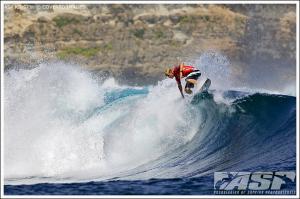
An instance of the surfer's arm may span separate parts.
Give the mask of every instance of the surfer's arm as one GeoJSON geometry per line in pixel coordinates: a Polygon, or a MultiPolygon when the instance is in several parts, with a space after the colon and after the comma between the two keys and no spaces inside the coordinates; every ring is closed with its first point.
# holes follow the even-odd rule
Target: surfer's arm
{"type": "Polygon", "coordinates": [[[178,82],[177,80],[178,88],[179,89],[182,96],[184,99],[183,91],[182,90],[182,86],[180,80],[178,82]]]}
{"type": "Polygon", "coordinates": [[[177,82],[178,88],[183,98],[184,98],[183,92],[182,89],[181,80],[182,76],[183,66],[185,64],[181,63],[179,69],[179,79],[177,79],[177,82]]]}
{"type": "Polygon", "coordinates": [[[182,78],[182,74],[183,68],[184,63],[181,63],[180,66],[180,80],[182,78]]]}

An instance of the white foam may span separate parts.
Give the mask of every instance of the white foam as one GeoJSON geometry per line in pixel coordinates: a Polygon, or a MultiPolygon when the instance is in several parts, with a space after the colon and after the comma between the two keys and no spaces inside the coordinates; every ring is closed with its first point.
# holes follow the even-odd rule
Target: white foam
{"type": "Polygon", "coordinates": [[[209,51],[202,54],[191,63],[192,64],[199,68],[202,74],[201,78],[210,78],[212,82],[210,88],[217,90],[235,90],[240,89],[241,91],[252,92],[266,93],[273,94],[282,94],[287,95],[296,96],[296,81],[286,81],[283,79],[278,79],[277,76],[279,72],[278,69],[272,68],[270,67],[266,74],[263,73],[259,73],[261,67],[258,65],[254,68],[249,68],[240,66],[233,67],[230,59],[223,54],[219,52],[215,51],[209,51]],[[270,85],[264,85],[267,80],[270,85]],[[243,73],[238,72],[238,70],[243,70],[243,73]],[[273,82],[273,86],[271,86],[270,81],[273,82]],[[258,78],[257,74],[261,75],[258,78]]]}
{"type": "Polygon", "coordinates": [[[86,167],[90,164],[94,164],[95,160],[87,161],[88,157],[93,156],[98,156],[99,153],[94,152],[94,147],[92,139],[98,137],[91,127],[88,131],[82,131],[77,127],[78,119],[85,115],[86,113],[103,104],[103,94],[96,83],[90,77],[88,73],[82,72],[79,68],[61,63],[56,63],[52,65],[44,64],[37,68],[32,70],[9,71],[5,73],[4,130],[4,161],[5,177],[14,178],[18,177],[39,176],[49,176],[66,171],[68,171],[79,165],[86,167]],[[85,155],[89,152],[89,156],[85,155]]]}

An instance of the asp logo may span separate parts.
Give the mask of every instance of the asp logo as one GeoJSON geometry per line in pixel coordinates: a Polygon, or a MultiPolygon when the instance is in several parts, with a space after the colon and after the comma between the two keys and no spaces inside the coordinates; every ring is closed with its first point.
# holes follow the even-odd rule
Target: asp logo
{"type": "Polygon", "coordinates": [[[239,190],[237,191],[244,190],[253,190],[257,191],[268,190],[279,190],[287,183],[294,183],[295,185],[295,180],[296,176],[295,171],[282,171],[278,172],[214,172],[214,189],[224,191],[239,190]]]}

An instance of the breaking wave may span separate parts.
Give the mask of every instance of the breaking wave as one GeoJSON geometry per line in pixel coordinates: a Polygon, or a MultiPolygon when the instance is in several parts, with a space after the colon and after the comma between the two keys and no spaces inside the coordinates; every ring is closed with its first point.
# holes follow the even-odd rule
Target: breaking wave
{"type": "Polygon", "coordinates": [[[268,170],[284,169],[295,169],[296,161],[296,98],[291,96],[276,94],[229,90],[223,91],[216,89],[182,100],[176,86],[175,80],[162,80],[156,86],[134,87],[119,85],[112,78],[104,81],[97,79],[93,74],[74,66],[59,63],[55,64],[42,64],[33,70],[11,70],[4,73],[4,172],[5,184],[32,184],[44,182],[77,182],[97,180],[122,179],[129,180],[159,178],[197,177],[213,173],[215,171],[268,170]]]}

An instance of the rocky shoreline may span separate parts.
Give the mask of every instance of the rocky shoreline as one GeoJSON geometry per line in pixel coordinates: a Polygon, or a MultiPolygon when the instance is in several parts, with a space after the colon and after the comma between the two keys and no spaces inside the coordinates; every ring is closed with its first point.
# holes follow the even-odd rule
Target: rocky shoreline
{"type": "MultiPolygon", "coordinates": [[[[26,68],[34,67],[38,62],[59,60],[76,63],[90,70],[115,77],[121,81],[133,84],[152,84],[165,77],[162,72],[166,66],[170,66],[180,61],[195,60],[203,53],[209,51],[219,52],[230,59],[230,69],[234,75],[245,81],[249,80],[248,72],[253,72],[253,68],[259,67],[263,71],[269,68],[280,73],[284,70],[285,75],[281,81],[295,81],[296,47],[296,7],[292,5],[249,5],[245,4],[241,5],[214,5],[184,4],[170,5],[166,4],[144,5],[135,4],[91,5],[18,5],[6,5],[4,16],[4,58],[5,70],[22,66],[26,68]]],[[[275,85],[266,83],[267,88],[275,85]]]]}

